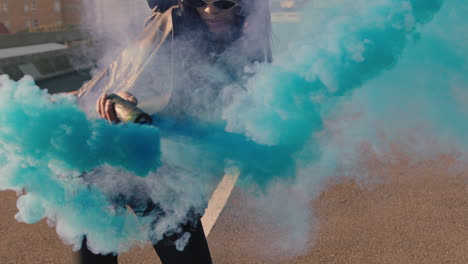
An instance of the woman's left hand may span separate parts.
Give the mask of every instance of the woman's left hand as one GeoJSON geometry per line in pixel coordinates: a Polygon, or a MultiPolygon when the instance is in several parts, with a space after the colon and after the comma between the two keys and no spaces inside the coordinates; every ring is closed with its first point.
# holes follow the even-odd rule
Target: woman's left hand
{"type": "MultiPolygon", "coordinates": [[[[105,119],[111,122],[112,123],[119,123],[120,121],[117,117],[115,110],[114,103],[110,100],[108,98],[108,94],[104,94],[97,100],[96,105],[96,110],[100,117],[105,119]]],[[[133,105],[137,106],[138,102],[137,98],[130,93],[126,92],[118,92],[117,95],[133,104],[133,105]]]]}

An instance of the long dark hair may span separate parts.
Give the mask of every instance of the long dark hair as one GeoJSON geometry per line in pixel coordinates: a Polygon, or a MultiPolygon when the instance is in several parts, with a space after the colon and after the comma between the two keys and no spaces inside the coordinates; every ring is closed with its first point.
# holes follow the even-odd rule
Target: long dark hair
{"type": "MultiPolygon", "coordinates": [[[[248,52],[251,60],[261,62],[272,62],[271,33],[271,21],[269,1],[261,0],[236,0],[241,4],[236,9],[235,33],[231,43],[241,38],[243,40],[245,48],[248,52]]],[[[180,0],[177,0],[183,15],[188,16],[197,21],[195,24],[202,24],[201,19],[196,9],[187,5],[180,0]]]]}

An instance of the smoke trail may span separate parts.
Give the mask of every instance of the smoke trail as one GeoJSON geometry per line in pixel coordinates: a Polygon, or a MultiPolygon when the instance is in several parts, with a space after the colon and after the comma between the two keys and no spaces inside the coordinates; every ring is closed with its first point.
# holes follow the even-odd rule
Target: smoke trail
{"type": "MultiPolygon", "coordinates": [[[[459,45],[463,53],[452,53],[453,46],[443,46],[441,40],[447,36],[439,27],[437,40],[424,38],[435,26],[421,32],[420,26],[429,22],[442,5],[442,1],[363,0],[359,1],[340,1],[329,8],[316,8],[313,3],[306,8],[298,30],[299,34],[288,51],[277,57],[273,65],[257,65],[257,74],[246,83],[245,90],[229,87],[224,90],[225,100],[228,104],[223,110],[223,117],[227,124],[227,131],[220,124],[206,124],[196,121],[181,128],[166,120],[160,120],[162,164],[158,171],[142,179],[133,178],[118,170],[107,167],[91,176],[92,187],[84,187],[82,182],[70,177],[104,164],[120,167],[143,176],[157,167],[157,131],[151,128],[113,127],[99,121],[89,123],[66,97],[55,97],[55,103],[50,103],[48,97],[32,88],[31,80],[25,79],[17,85],[2,76],[2,88],[9,92],[1,97],[2,131],[3,170],[1,184],[3,189],[25,190],[29,193],[19,200],[20,212],[17,217],[22,221],[33,222],[47,216],[57,223],[57,229],[62,238],[78,247],[82,236],[86,234],[94,252],[121,252],[127,250],[133,242],[143,240],[148,232],[156,242],[167,231],[177,229],[177,225],[187,220],[186,213],[195,208],[203,208],[212,183],[223,171],[225,163],[240,166],[243,173],[243,187],[249,189],[254,185],[271,188],[269,192],[259,195],[259,204],[291,234],[292,247],[300,249],[306,245],[307,235],[311,227],[308,201],[314,197],[321,179],[330,176],[343,157],[340,146],[330,143],[333,138],[325,121],[341,116],[346,102],[359,102],[363,108],[382,110],[369,119],[351,124],[344,122],[344,140],[350,145],[359,144],[375,131],[366,131],[370,120],[378,120],[385,116],[394,122],[396,114],[386,115],[392,108],[382,107],[381,100],[374,100],[381,94],[397,103],[412,88],[415,95],[426,96],[426,86],[418,83],[419,77],[414,75],[414,68],[420,68],[420,59],[433,43],[440,43],[446,63],[438,64],[440,70],[457,64],[463,65],[463,72],[455,66],[456,78],[450,78],[452,94],[445,94],[448,102],[455,102],[453,94],[460,98],[465,95],[466,77],[465,46],[459,45]],[[108,210],[115,207],[109,199],[120,192],[129,195],[133,194],[132,184],[143,183],[149,195],[167,214],[149,228],[152,217],[138,217],[139,222],[145,227],[145,231],[123,228],[125,219],[133,227],[137,226],[136,221],[118,207],[115,212],[108,210]],[[137,148],[130,139],[140,138],[142,148],[137,148]],[[404,56],[407,45],[416,56],[404,56]],[[16,138],[14,131],[26,131],[16,138]],[[28,118],[37,122],[17,122],[28,118]],[[122,147],[109,149],[109,145],[122,147]],[[317,132],[325,134],[324,140],[317,132]],[[42,131],[33,135],[30,131],[42,131]],[[139,153],[144,149],[150,153],[139,153]],[[86,148],[96,145],[96,149],[86,148]],[[425,48],[419,49],[422,42],[425,48]]],[[[427,104],[439,105],[450,114],[458,113],[458,103],[452,108],[438,101],[440,93],[429,93],[427,104]]],[[[452,136],[459,136],[462,132],[439,113],[435,113],[439,122],[436,127],[446,127],[452,136]]],[[[446,10],[437,18],[449,25],[455,23],[446,10]]],[[[446,0],[452,9],[467,6],[460,0],[446,0]]],[[[442,88],[447,83],[445,78],[440,78],[440,82],[432,84],[442,88]]],[[[397,137],[393,124],[387,127],[389,133],[397,137]]],[[[465,120],[462,114],[453,116],[459,123],[465,120]]],[[[440,63],[441,57],[430,55],[434,62],[440,63]]],[[[409,127],[404,122],[400,122],[400,127],[409,127]]],[[[180,249],[184,241],[176,244],[180,249]]]]}
{"type": "MultiPolygon", "coordinates": [[[[227,124],[226,129],[231,132],[243,134],[257,143],[283,149],[293,160],[295,170],[319,161],[323,152],[327,151],[316,138],[318,133],[324,130],[324,120],[328,120],[341,101],[350,97],[353,91],[396,65],[409,41],[418,34],[418,28],[429,21],[442,5],[442,1],[383,1],[343,1],[328,3],[328,8],[316,8],[316,1],[305,8],[298,26],[296,39],[292,39],[288,50],[277,57],[272,65],[259,65],[255,76],[248,81],[243,89],[226,88],[224,92],[228,104],[223,110],[223,117],[227,124]]],[[[252,184],[252,180],[261,187],[268,187],[269,182],[286,177],[290,178],[296,172],[275,170],[265,174],[257,173],[247,179],[246,185],[252,184]]],[[[263,165],[262,155],[255,155],[255,159],[249,160],[249,164],[259,163],[263,165]]]]}
{"type": "Polygon", "coordinates": [[[91,57],[86,59],[97,60],[97,69],[92,70],[93,75],[98,72],[101,68],[105,67],[111,63],[125,47],[129,45],[139,32],[143,29],[145,20],[149,15],[151,11],[147,6],[146,1],[110,0],[83,0],[79,2],[81,3],[82,27],[94,38],[93,48],[87,47],[81,51],[88,53],[91,57]]]}
{"type": "Polygon", "coordinates": [[[297,172],[294,184],[283,181],[270,187],[268,192],[258,197],[258,207],[269,215],[276,216],[279,224],[286,230],[290,243],[281,243],[289,250],[303,250],[309,237],[302,235],[311,232],[313,221],[308,201],[312,201],[319,192],[318,188],[325,179],[336,175],[365,178],[366,170],[360,161],[363,143],[367,143],[371,151],[383,162],[392,162],[391,146],[397,144],[399,148],[409,154],[412,162],[442,154],[455,154],[460,161],[466,163],[467,143],[464,133],[468,119],[466,108],[468,41],[467,20],[464,16],[468,7],[467,2],[456,0],[440,1],[342,1],[332,4],[330,9],[312,7],[305,13],[315,21],[312,35],[303,34],[288,53],[276,61],[277,72],[267,67],[260,69],[261,74],[250,82],[245,93],[241,93],[235,102],[224,114],[231,130],[241,132],[264,144],[305,144],[298,148],[297,172]],[[300,207],[293,210],[285,207],[290,204],[300,207]],[[296,99],[304,104],[287,104],[296,99]],[[312,108],[317,112],[301,111],[307,107],[312,108]],[[258,124],[266,118],[271,122],[258,124]],[[296,129],[304,134],[291,133],[296,129]]]}
{"type": "MultiPolygon", "coordinates": [[[[13,190],[19,194],[17,220],[26,223],[35,223],[43,219],[55,226],[59,236],[76,250],[80,248],[83,237],[87,236],[87,245],[95,253],[125,252],[137,244],[150,240],[154,243],[162,239],[164,234],[181,232],[179,225],[193,220],[191,214],[202,215],[214,183],[223,175],[224,163],[217,157],[218,151],[204,152],[206,142],[202,140],[191,140],[191,136],[171,127],[163,132],[168,134],[161,138],[159,129],[148,126],[124,125],[112,125],[103,120],[89,120],[76,103],[76,99],[70,96],[59,95],[51,96],[44,90],[40,90],[28,76],[17,82],[11,81],[6,74],[0,77],[0,121],[2,125],[0,131],[0,190],[13,190]],[[125,205],[129,205],[137,215],[127,212],[125,205]],[[146,211],[154,206],[158,209],[153,211],[146,211]],[[155,204],[149,203],[151,199],[155,204]]],[[[185,235],[175,242],[178,249],[183,249],[189,238],[185,235]]]]}
{"type": "Polygon", "coordinates": [[[3,95],[1,99],[2,143],[4,149],[8,149],[13,155],[20,155],[45,164],[52,164],[71,171],[73,170],[79,172],[88,171],[104,164],[122,168],[143,177],[160,166],[159,134],[156,128],[132,126],[121,127],[110,125],[100,119],[92,122],[87,120],[86,115],[74,104],[74,100],[69,96],[50,96],[44,91],[35,86],[32,78],[26,77],[17,83],[9,80],[8,76],[4,75],[0,78],[3,95]],[[137,157],[143,151],[144,157],[137,157]],[[148,145],[143,148],[144,144],[148,145]]]}
{"type": "MultiPolygon", "coordinates": [[[[442,0],[424,1],[383,1],[342,1],[336,9],[321,9],[320,12],[329,12],[328,16],[323,13],[319,16],[326,24],[321,34],[303,35],[299,40],[293,41],[295,45],[277,59],[273,66],[263,64],[253,79],[247,83],[245,92],[236,94],[233,103],[225,109],[223,116],[227,123],[227,130],[246,134],[259,143],[272,145],[281,144],[303,144],[312,133],[320,130],[322,122],[319,108],[323,101],[331,97],[345,94],[360,86],[366,81],[376,76],[396,63],[408,41],[419,25],[425,23],[441,6],[442,0]]],[[[300,25],[300,32],[308,33],[315,20],[306,19],[314,16],[314,7],[305,10],[304,20],[300,25]]]]}
{"type": "Polygon", "coordinates": [[[124,210],[115,207],[108,196],[95,185],[86,184],[87,176],[82,176],[83,172],[91,173],[93,169],[103,166],[112,166],[118,171],[124,170],[140,176],[145,176],[160,167],[159,131],[153,127],[121,126],[111,125],[102,120],[89,121],[75,103],[75,99],[69,96],[50,96],[44,91],[35,86],[31,77],[25,77],[16,83],[3,74],[0,78],[0,121],[2,125],[0,132],[1,159],[0,168],[0,190],[13,190],[23,195],[18,199],[18,209],[17,220],[28,223],[34,223],[45,218],[56,225],[57,231],[64,240],[78,248],[84,233],[88,235],[92,247],[99,252],[113,252],[117,249],[124,249],[130,245],[129,241],[142,241],[146,238],[138,227],[136,220],[124,210]],[[123,228],[125,224],[129,224],[130,228],[123,228]]]}
{"type": "MultiPolygon", "coordinates": [[[[350,98],[334,110],[329,113],[329,118],[335,118],[345,111],[359,114],[359,118],[353,119],[354,125],[345,120],[340,121],[335,129],[342,130],[340,141],[347,142],[351,153],[360,142],[366,141],[371,142],[376,153],[386,153],[390,148],[390,144],[396,142],[414,157],[429,157],[436,154],[449,154],[458,153],[460,160],[465,158],[468,145],[464,133],[468,119],[466,108],[467,74],[468,51],[466,47],[468,31],[461,26],[467,22],[462,15],[468,8],[467,4],[460,1],[445,1],[444,6],[434,19],[428,26],[421,29],[419,34],[409,44],[396,67],[367,83],[350,98]]],[[[339,156],[337,149],[329,148],[329,153],[333,152],[339,156]]]]}

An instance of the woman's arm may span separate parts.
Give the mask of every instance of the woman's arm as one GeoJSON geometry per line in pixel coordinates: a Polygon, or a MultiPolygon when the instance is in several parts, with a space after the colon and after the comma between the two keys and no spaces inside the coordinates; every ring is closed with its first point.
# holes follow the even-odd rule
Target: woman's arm
{"type": "Polygon", "coordinates": [[[154,13],[154,18],[138,37],[120,54],[116,60],[106,67],[90,81],[85,83],[78,92],[78,102],[81,108],[93,116],[95,108],[100,116],[110,121],[116,122],[115,113],[112,106],[107,99],[107,94],[116,93],[125,91],[130,92],[142,99],[141,105],[145,105],[144,111],[153,112],[152,108],[155,100],[149,98],[161,96],[161,89],[167,89],[165,87],[172,85],[172,67],[164,67],[171,63],[172,45],[172,32],[173,28],[172,18],[174,8],[170,8],[165,13],[154,13]],[[151,101],[150,105],[144,103],[151,101]]]}

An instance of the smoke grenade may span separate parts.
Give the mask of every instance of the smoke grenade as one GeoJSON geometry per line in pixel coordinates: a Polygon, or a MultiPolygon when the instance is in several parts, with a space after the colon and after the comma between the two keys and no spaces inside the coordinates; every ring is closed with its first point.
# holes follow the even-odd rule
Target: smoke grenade
{"type": "Polygon", "coordinates": [[[117,117],[119,120],[125,123],[151,124],[152,120],[151,116],[146,113],[128,101],[115,94],[112,94],[107,97],[115,104],[115,109],[117,117]]]}

